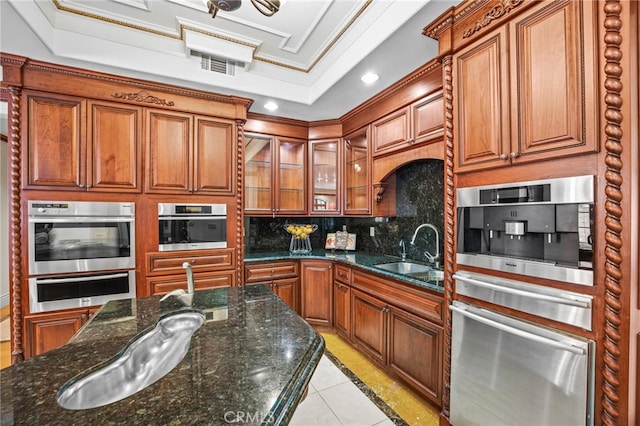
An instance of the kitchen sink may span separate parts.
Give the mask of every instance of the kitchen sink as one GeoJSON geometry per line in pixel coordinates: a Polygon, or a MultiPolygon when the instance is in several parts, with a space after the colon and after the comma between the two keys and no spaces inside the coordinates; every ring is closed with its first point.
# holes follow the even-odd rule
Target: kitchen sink
{"type": "Polygon", "coordinates": [[[57,402],[62,407],[71,410],[79,410],[100,407],[126,398],[144,389],[162,378],[177,366],[187,353],[193,333],[204,323],[205,317],[201,312],[189,310],[170,314],[160,319],[153,328],[136,335],[121,351],[109,360],[81,373],[64,384],[58,392],[57,402]]]}
{"type": "Polygon", "coordinates": [[[444,281],[444,271],[432,269],[426,272],[413,273],[407,274],[410,276],[421,280],[426,281],[433,283],[440,284],[444,281]]]}
{"type": "Polygon", "coordinates": [[[399,262],[392,262],[373,265],[377,268],[383,269],[392,272],[409,275],[410,274],[427,273],[433,269],[428,266],[416,263],[405,261],[399,262]]]}

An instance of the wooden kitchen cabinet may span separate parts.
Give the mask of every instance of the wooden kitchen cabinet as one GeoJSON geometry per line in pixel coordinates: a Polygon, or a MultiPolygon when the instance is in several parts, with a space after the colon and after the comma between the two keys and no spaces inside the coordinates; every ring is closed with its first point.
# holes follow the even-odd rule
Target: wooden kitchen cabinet
{"type": "Polygon", "coordinates": [[[310,193],[309,214],[329,215],[339,214],[341,210],[340,171],[339,163],[340,157],[341,139],[331,139],[329,140],[318,140],[309,142],[309,171],[310,193]]]}
{"type": "Polygon", "coordinates": [[[387,304],[379,299],[357,289],[351,289],[351,305],[353,313],[352,320],[352,331],[351,340],[358,348],[380,364],[385,364],[387,356],[386,346],[387,336],[387,304]]]}
{"type": "Polygon", "coordinates": [[[234,124],[231,120],[214,119],[209,117],[163,110],[147,110],[146,125],[147,157],[146,161],[147,177],[146,191],[152,193],[198,194],[217,195],[232,195],[234,191],[235,167],[234,124]]]}
{"type": "Polygon", "coordinates": [[[411,130],[411,108],[407,106],[384,117],[372,123],[372,136],[373,156],[402,147],[409,146],[413,140],[413,136],[411,130]]]}
{"type": "Polygon", "coordinates": [[[25,185],[29,188],[86,191],[140,192],[142,130],[141,129],[142,109],[138,107],[107,102],[90,101],[75,97],[34,92],[27,92],[28,118],[28,140],[27,145],[28,178],[25,185]]]}
{"type": "Polygon", "coordinates": [[[253,215],[283,215],[306,214],[306,141],[288,138],[245,134],[245,213],[253,215]]]}
{"type": "Polygon", "coordinates": [[[489,33],[455,54],[453,58],[454,116],[454,139],[456,143],[456,172],[465,172],[585,153],[597,152],[599,146],[596,120],[589,118],[597,116],[597,80],[594,76],[597,42],[593,29],[596,24],[596,2],[558,2],[550,5],[543,3],[504,26],[489,33]],[[575,28],[584,28],[583,35],[575,28]]]}
{"type": "Polygon", "coordinates": [[[24,317],[25,331],[25,359],[33,357],[66,344],[71,338],[88,320],[90,316],[95,310],[91,310],[84,308],[51,313],[30,315],[24,317]]]}
{"type": "Polygon", "coordinates": [[[333,323],[337,334],[349,341],[351,338],[351,290],[350,286],[351,274],[351,269],[345,265],[336,264],[334,268],[333,311],[333,323]]]}
{"type": "Polygon", "coordinates": [[[333,266],[332,262],[320,261],[306,261],[301,261],[301,315],[309,324],[317,326],[331,327],[333,323],[333,277],[332,272],[333,266]]]}
{"type": "Polygon", "coordinates": [[[344,188],[343,215],[367,215],[371,213],[371,178],[370,163],[371,159],[369,143],[368,140],[369,126],[354,132],[344,138],[344,153],[343,157],[344,171],[344,188]]]}
{"type": "MultiPolygon", "coordinates": [[[[223,271],[221,272],[216,272],[194,273],[194,284],[195,290],[201,290],[227,287],[235,286],[235,271],[223,271]]],[[[178,275],[154,276],[147,278],[147,285],[150,290],[150,295],[162,295],[178,289],[182,289],[186,291],[188,288],[186,273],[178,275]]]]}
{"type": "Polygon", "coordinates": [[[298,262],[265,262],[263,263],[245,263],[245,285],[251,285],[262,284],[267,286],[288,305],[294,310],[299,313],[299,293],[300,281],[298,273],[298,262]]]}

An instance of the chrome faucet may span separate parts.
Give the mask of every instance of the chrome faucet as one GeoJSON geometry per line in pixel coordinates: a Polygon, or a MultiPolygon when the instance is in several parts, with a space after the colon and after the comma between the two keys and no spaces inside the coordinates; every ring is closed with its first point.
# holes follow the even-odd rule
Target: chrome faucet
{"type": "Polygon", "coordinates": [[[402,249],[401,253],[401,257],[403,262],[407,260],[406,259],[407,256],[405,243],[403,239],[401,239],[399,243],[399,245],[402,249]]]}
{"type": "Polygon", "coordinates": [[[432,229],[435,233],[435,244],[436,250],[434,255],[425,250],[424,254],[428,262],[434,264],[435,268],[439,268],[439,260],[440,256],[439,243],[439,233],[436,227],[429,223],[425,223],[418,226],[414,232],[414,234],[410,242],[411,245],[415,245],[415,241],[418,233],[422,228],[428,228],[432,229]]]}
{"type": "Polygon", "coordinates": [[[172,296],[176,296],[185,306],[190,306],[192,302],[195,289],[195,285],[194,281],[193,272],[190,262],[184,262],[182,266],[186,270],[187,278],[187,292],[182,288],[173,290],[162,297],[159,301],[163,301],[172,296]]]}

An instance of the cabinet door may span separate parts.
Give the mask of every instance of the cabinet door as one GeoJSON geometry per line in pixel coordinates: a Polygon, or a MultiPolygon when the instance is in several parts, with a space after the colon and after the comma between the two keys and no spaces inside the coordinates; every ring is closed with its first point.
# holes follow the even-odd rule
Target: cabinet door
{"type": "MultiPolygon", "coordinates": [[[[165,294],[177,289],[187,290],[187,278],[185,273],[180,275],[151,277],[147,278],[147,283],[150,295],[160,295],[165,294]]],[[[228,272],[206,273],[202,273],[194,274],[194,282],[195,290],[202,290],[233,286],[235,281],[235,272],[229,270],[228,272]]]]}
{"type": "Polygon", "coordinates": [[[85,160],[86,122],[86,112],[85,101],[78,98],[60,95],[40,94],[35,92],[27,94],[26,99],[28,110],[27,130],[28,134],[28,147],[25,156],[28,166],[28,176],[27,185],[35,186],[63,187],[67,190],[84,190],[86,166],[85,160]]]}
{"type": "Polygon", "coordinates": [[[331,326],[333,309],[332,306],[333,301],[332,292],[333,285],[332,266],[331,262],[315,261],[301,261],[301,315],[309,324],[316,325],[331,326]]]}
{"type": "Polygon", "coordinates": [[[348,340],[350,339],[351,329],[351,309],[350,311],[351,303],[351,290],[349,286],[336,282],[334,284],[334,309],[333,314],[334,326],[338,334],[348,340]]]}
{"type": "Polygon", "coordinates": [[[207,117],[196,117],[195,135],[193,192],[227,195],[233,195],[235,191],[235,186],[237,168],[236,161],[235,125],[232,121],[214,120],[207,117]]]}
{"type": "Polygon", "coordinates": [[[278,296],[292,309],[297,312],[299,312],[298,305],[298,296],[299,278],[290,278],[288,279],[282,279],[273,281],[271,285],[272,291],[278,296]]]}
{"type": "Polygon", "coordinates": [[[344,201],[343,213],[347,215],[368,215],[371,211],[370,166],[370,157],[368,139],[368,128],[364,128],[346,137],[344,141],[344,183],[345,187],[344,194],[344,201]]]}
{"type": "Polygon", "coordinates": [[[412,137],[410,123],[410,107],[405,108],[390,114],[372,123],[372,134],[373,156],[405,147],[411,142],[412,137]]]}
{"type": "Polygon", "coordinates": [[[412,105],[412,117],[414,144],[432,143],[442,140],[444,133],[444,108],[443,95],[442,91],[439,91],[417,102],[412,105]]]}
{"type": "Polygon", "coordinates": [[[386,316],[387,308],[385,303],[367,294],[356,289],[351,288],[352,330],[351,340],[356,345],[373,359],[384,365],[386,358],[386,338],[387,340],[386,316]]]}
{"type": "Polygon", "coordinates": [[[541,5],[510,25],[510,56],[512,87],[511,124],[514,145],[510,154],[513,163],[544,159],[545,158],[597,151],[598,146],[596,98],[597,82],[594,72],[598,67],[595,60],[597,42],[593,32],[597,25],[594,9],[597,2],[570,2],[541,5]]]}
{"type": "Polygon", "coordinates": [[[441,382],[442,360],[441,352],[443,343],[442,328],[421,318],[394,307],[389,307],[389,341],[388,366],[391,371],[405,380],[439,406],[441,405],[441,382]]]}
{"type": "Polygon", "coordinates": [[[454,107],[453,111],[454,129],[454,138],[457,142],[454,167],[456,171],[468,171],[507,165],[510,148],[509,133],[509,86],[506,29],[500,29],[489,34],[469,47],[455,54],[453,60],[454,107]]]}
{"type": "Polygon", "coordinates": [[[66,344],[88,319],[88,310],[84,309],[48,314],[44,314],[25,317],[26,341],[25,354],[25,358],[29,358],[38,355],[66,344]]]}
{"type": "Polygon", "coordinates": [[[245,134],[244,146],[245,166],[245,174],[244,178],[245,192],[244,196],[245,202],[245,212],[253,214],[272,214],[274,211],[272,192],[273,169],[272,165],[272,149],[274,142],[271,137],[257,135],[245,134]]]}
{"type": "Polygon", "coordinates": [[[193,160],[191,131],[193,115],[155,110],[148,110],[146,127],[147,131],[146,137],[148,146],[147,153],[147,168],[146,190],[150,192],[171,193],[189,193],[192,187],[190,170],[193,160]]]}
{"type": "Polygon", "coordinates": [[[99,102],[91,102],[89,106],[88,136],[89,142],[87,146],[87,188],[107,191],[128,192],[140,192],[139,182],[141,174],[140,170],[142,161],[141,153],[142,147],[142,108],[119,104],[99,102]]]}
{"type": "Polygon", "coordinates": [[[318,214],[327,215],[339,213],[341,208],[339,188],[340,180],[339,166],[340,141],[337,139],[333,140],[313,141],[309,142],[310,172],[309,178],[311,191],[310,192],[310,214],[318,214]]]}
{"type": "Polygon", "coordinates": [[[285,215],[298,214],[306,215],[306,141],[281,138],[277,138],[277,145],[278,145],[276,161],[277,165],[277,180],[274,185],[276,197],[275,202],[276,213],[285,215]]]}

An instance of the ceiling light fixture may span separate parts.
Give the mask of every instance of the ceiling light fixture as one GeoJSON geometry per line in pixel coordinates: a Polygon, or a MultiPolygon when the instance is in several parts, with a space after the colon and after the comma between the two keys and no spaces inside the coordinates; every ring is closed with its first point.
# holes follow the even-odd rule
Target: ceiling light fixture
{"type": "MultiPolygon", "coordinates": [[[[234,11],[240,8],[242,0],[209,0],[207,3],[209,13],[211,14],[212,18],[215,18],[219,10],[226,12],[234,11]]],[[[251,0],[252,3],[259,12],[266,16],[271,16],[278,12],[280,5],[280,0],[251,0]]]]}
{"type": "Polygon", "coordinates": [[[264,106],[264,108],[270,111],[273,111],[278,109],[278,104],[272,101],[268,101],[264,106]]]}
{"type": "Polygon", "coordinates": [[[370,72],[363,75],[362,74],[361,81],[362,81],[367,84],[371,84],[379,79],[379,75],[371,72],[370,72]]]}

